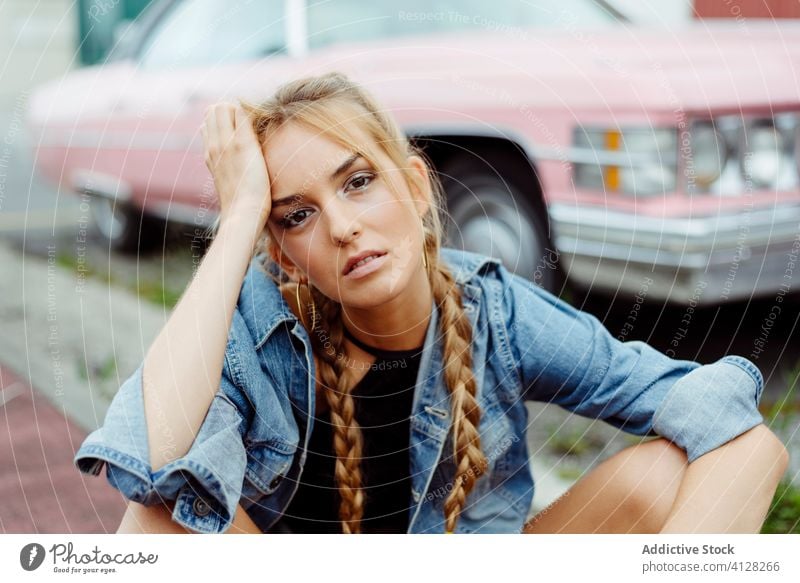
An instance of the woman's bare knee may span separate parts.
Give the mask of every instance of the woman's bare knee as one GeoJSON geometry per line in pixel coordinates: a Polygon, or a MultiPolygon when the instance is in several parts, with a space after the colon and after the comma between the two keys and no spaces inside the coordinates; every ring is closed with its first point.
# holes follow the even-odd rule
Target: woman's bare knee
{"type": "Polygon", "coordinates": [[[687,463],[685,453],[667,440],[660,438],[627,448],[605,460],[580,479],[560,498],[525,525],[524,533],[638,533],[658,532],[672,506],[687,463]]]}
{"type": "Polygon", "coordinates": [[[630,532],[654,533],[659,531],[671,509],[685,470],[688,464],[686,454],[674,444],[663,438],[658,438],[623,450],[605,462],[609,467],[610,483],[619,491],[613,497],[620,499],[620,510],[614,518],[623,520],[622,528],[629,528],[630,532]]]}
{"type": "MultiPolygon", "coordinates": [[[[191,534],[193,533],[177,523],[172,519],[172,515],[174,502],[151,506],[146,506],[133,502],[129,502],[128,507],[116,534],[146,533],[151,534],[191,534]]],[[[234,518],[230,527],[226,530],[225,534],[262,534],[261,530],[255,524],[242,507],[238,505],[234,518]]]]}
{"type": "Polygon", "coordinates": [[[261,530],[253,521],[242,507],[240,503],[237,508],[231,527],[225,532],[228,534],[263,534],[261,530]]]}
{"type": "Polygon", "coordinates": [[[127,509],[117,530],[117,534],[170,534],[190,534],[188,530],[172,520],[172,509],[166,504],[147,506],[131,501],[128,505],[127,509]]]}

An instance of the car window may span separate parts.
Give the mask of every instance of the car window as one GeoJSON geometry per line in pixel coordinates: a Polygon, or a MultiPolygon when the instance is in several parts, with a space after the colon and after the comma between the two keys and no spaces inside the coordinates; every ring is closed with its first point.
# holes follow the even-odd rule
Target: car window
{"type": "Polygon", "coordinates": [[[141,68],[176,68],[237,62],[286,52],[285,17],[285,0],[184,0],[176,2],[148,37],[139,51],[139,63],[141,68]]]}
{"type": "Polygon", "coordinates": [[[565,28],[570,27],[592,27],[618,23],[614,13],[592,0],[497,0],[490,2],[483,0],[405,0],[401,3],[394,0],[307,0],[307,13],[309,48],[318,48],[339,42],[356,42],[394,37],[469,30],[505,30],[510,32],[525,27],[565,28]]]}

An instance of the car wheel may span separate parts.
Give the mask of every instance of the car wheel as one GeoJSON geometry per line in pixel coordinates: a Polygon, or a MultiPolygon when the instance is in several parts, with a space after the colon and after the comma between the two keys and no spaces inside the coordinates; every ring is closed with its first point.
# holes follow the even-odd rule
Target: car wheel
{"type": "Polygon", "coordinates": [[[444,166],[441,172],[448,208],[446,224],[447,246],[462,249],[500,258],[507,269],[535,283],[550,292],[556,293],[563,281],[557,259],[557,253],[549,243],[544,220],[527,199],[519,185],[501,165],[489,165],[470,157],[458,160],[444,166]]]}
{"type": "Polygon", "coordinates": [[[98,231],[105,243],[114,250],[125,253],[147,252],[152,249],[163,240],[165,222],[161,219],[152,216],[129,204],[117,202],[111,199],[97,196],[92,200],[91,205],[93,218],[98,231]]]}

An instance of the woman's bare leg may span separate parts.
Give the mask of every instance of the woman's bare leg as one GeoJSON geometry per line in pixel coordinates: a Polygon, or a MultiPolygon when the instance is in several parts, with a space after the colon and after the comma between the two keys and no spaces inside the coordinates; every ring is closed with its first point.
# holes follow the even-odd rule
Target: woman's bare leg
{"type": "MultiPolygon", "coordinates": [[[[194,534],[172,520],[172,504],[168,504],[152,506],[145,506],[135,502],[129,502],[128,507],[117,530],[117,534],[147,533],[152,534],[194,534]]],[[[226,534],[261,534],[261,531],[239,504],[230,529],[226,530],[226,534]]]]}
{"type": "Polygon", "coordinates": [[[605,460],[578,481],[562,496],[530,520],[523,529],[523,533],[658,533],[671,509],[688,462],[685,452],[664,438],[658,438],[625,449],[605,460]]]}
{"type": "Polygon", "coordinates": [[[675,503],[660,533],[725,533],[758,534],[762,528],[781,478],[787,470],[790,458],[784,443],[763,423],[752,428],[723,445],[701,456],[688,466],[677,494],[675,503]]]}

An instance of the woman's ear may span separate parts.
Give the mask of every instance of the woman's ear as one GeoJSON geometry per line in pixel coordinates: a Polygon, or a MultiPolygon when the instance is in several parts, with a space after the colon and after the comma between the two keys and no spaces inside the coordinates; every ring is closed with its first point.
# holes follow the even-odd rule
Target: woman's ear
{"type": "Polygon", "coordinates": [[[293,281],[299,281],[300,271],[292,261],[285,255],[280,250],[277,245],[271,244],[267,246],[269,254],[273,261],[281,267],[293,281]]]}
{"type": "Polygon", "coordinates": [[[427,165],[421,157],[413,154],[407,157],[409,168],[412,173],[412,181],[413,185],[411,194],[420,217],[424,216],[430,207],[432,194],[427,165]]]}

